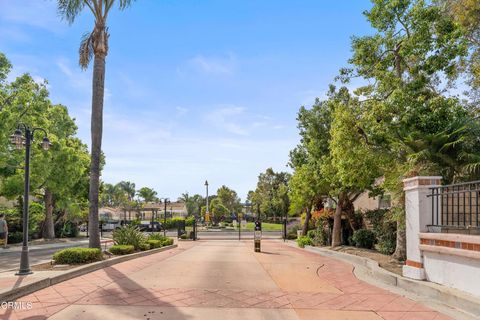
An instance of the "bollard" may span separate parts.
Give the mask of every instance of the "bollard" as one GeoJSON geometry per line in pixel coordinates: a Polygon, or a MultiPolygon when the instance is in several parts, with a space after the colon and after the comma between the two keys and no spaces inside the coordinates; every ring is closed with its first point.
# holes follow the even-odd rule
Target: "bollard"
{"type": "Polygon", "coordinates": [[[255,221],[254,241],[254,252],[261,252],[261,238],[262,234],[261,227],[261,223],[258,219],[257,221],[255,221]]]}

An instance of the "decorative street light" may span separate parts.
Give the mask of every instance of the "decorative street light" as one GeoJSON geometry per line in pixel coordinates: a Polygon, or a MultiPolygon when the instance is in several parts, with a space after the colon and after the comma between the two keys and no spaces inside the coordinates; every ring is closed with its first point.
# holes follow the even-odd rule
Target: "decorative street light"
{"type": "Polygon", "coordinates": [[[166,238],[166,225],[167,221],[166,220],[167,204],[170,203],[169,198],[164,198],[164,235],[166,238]]]}
{"type": "Polygon", "coordinates": [[[208,191],[208,187],[209,185],[207,180],[205,181],[206,191],[206,213],[208,216],[209,212],[209,204],[208,191]]]}
{"type": "Polygon", "coordinates": [[[31,144],[34,140],[34,135],[36,131],[42,131],[44,134],[41,144],[42,150],[47,150],[50,148],[51,144],[47,136],[47,132],[42,128],[31,128],[24,124],[19,124],[13,135],[11,135],[11,143],[14,144],[16,149],[21,150],[25,145],[25,157],[24,180],[24,192],[22,225],[23,223],[23,240],[20,263],[20,268],[16,275],[27,275],[32,273],[30,269],[29,260],[28,237],[29,215],[29,202],[30,180],[30,152],[31,144]]]}

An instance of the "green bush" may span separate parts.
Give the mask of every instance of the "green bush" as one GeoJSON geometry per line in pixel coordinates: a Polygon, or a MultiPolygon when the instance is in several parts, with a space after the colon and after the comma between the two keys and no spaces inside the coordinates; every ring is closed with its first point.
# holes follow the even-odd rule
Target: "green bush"
{"type": "Polygon", "coordinates": [[[102,255],[100,249],[96,248],[68,248],[56,252],[53,256],[53,260],[58,264],[77,264],[88,263],[96,261],[102,260],[102,255]]]}
{"type": "Polygon", "coordinates": [[[147,240],[143,233],[139,231],[138,227],[133,226],[129,225],[115,230],[112,235],[115,244],[120,245],[134,245],[135,250],[139,250],[147,240]]]}
{"type": "Polygon", "coordinates": [[[307,237],[313,240],[315,237],[316,230],[309,230],[307,233],[307,237]]]}
{"type": "Polygon", "coordinates": [[[167,218],[166,221],[163,219],[158,219],[159,222],[167,229],[176,229],[177,227],[177,223],[180,221],[184,221],[184,219],[187,225],[187,221],[183,218],[179,217],[175,217],[173,218],[167,218]]]}
{"type": "Polygon", "coordinates": [[[160,248],[162,245],[162,240],[156,240],[150,239],[145,243],[149,244],[151,249],[158,248],[160,248]]]}
{"type": "Polygon", "coordinates": [[[173,245],[174,241],[172,238],[167,238],[162,241],[162,246],[166,246],[173,245]]]}
{"type": "Polygon", "coordinates": [[[151,249],[151,245],[150,244],[145,242],[146,243],[141,243],[139,247],[139,250],[144,251],[150,250],[151,249]]]}
{"type": "Polygon", "coordinates": [[[64,238],[77,237],[79,233],[78,225],[75,223],[71,221],[63,221],[55,224],[54,228],[55,234],[56,237],[60,238],[64,238]]]}
{"type": "Polygon", "coordinates": [[[316,228],[318,229],[312,230],[310,230],[308,236],[312,239],[315,246],[323,246],[327,245],[328,241],[328,235],[326,231],[325,231],[323,227],[320,226],[316,228]]]}
{"type": "Polygon", "coordinates": [[[187,234],[182,234],[180,237],[180,239],[182,239],[186,240],[187,238],[187,234]]]}
{"type": "Polygon", "coordinates": [[[18,243],[22,242],[23,238],[23,233],[21,232],[8,232],[8,243],[11,244],[18,243]]]}
{"type": "Polygon", "coordinates": [[[135,249],[133,245],[114,245],[109,248],[109,252],[110,252],[115,255],[123,255],[133,253],[135,249]]]}
{"type": "Polygon", "coordinates": [[[366,229],[360,229],[358,230],[357,230],[353,233],[352,240],[357,247],[363,248],[372,249],[375,243],[375,235],[373,231],[366,229]]]}
{"type": "Polygon", "coordinates": [[[297,239],[297,232],[301,227],[301,225],[299,224],[297,224],[291,227],[287,228],[287,239],[293,240],[297,239]]]}
{"type": "Polygon", "coordinates": [[[310,238],[306,236],[302,236],[297,239],[297,243],[300,248],[304,248],[307,245],[313,245],[313,240],[310,238]]]}
{"type": "Polygon", "coordinates": [[[162,241],[166,239],[167,239],[167,237],[160,233],[152,233],[148,235],[148,240],[158,240],[162,241]]]}
{"type": "MultiPolygon", "coordinates": [[[[23,207],[18,206],[14,208],[0,208],[0,214],[4,214],[7,222],[9,231],[8,238],[9,243],[18,243],[22,241],[23,234],[22,217],[23,207]]],[[[45,218],[45,210],[43,205],[39,203],[35,202],[31,202],[29,208],[29,240],[39,238],[41,233],[41,225],[45,218]]]]}
{"type": "Polygon", "coordinates": [[[186,218],[185,217],[185,222],[186,226],[193,226],[193,225],[195,221],[195,217],[194,216],[190,216],[186,218]]]}
{"type": "Polygon", "coordinates": [[[377,247],[378,251],[384,254],[390,255],[395,251],[396,247],[396,238],[397,224],[393,215],[390,210],[382,209],[376,210],[370,210],[365,212],[364,214],[372,226],[372,230],[374,233],[377,240],[377,247]]]}

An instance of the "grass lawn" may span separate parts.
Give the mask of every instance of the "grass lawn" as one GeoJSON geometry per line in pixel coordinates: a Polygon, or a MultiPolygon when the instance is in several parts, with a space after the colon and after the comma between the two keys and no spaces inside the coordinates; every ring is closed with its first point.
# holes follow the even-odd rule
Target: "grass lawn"
{"type": "MultiPolygon", "coordinates": [[[[282,224],[266,223],[262,223],[262,231],[282,231],[282,224]]],[[[254,223],[252,222],[248,222],[245,229],[241,229],[243,230],[247,229],[245,230],[253,231],[254,229],[254,223]]]]}

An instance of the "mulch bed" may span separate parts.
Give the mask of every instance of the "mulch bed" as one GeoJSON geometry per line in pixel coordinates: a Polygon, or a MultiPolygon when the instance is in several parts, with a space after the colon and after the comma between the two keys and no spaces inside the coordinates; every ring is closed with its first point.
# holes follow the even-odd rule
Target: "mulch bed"
{"type": "Polygon", "coordinates": [[[385,255],[377,251],[368,249],[354,247],[348,246],[341,246],[334,248],[330,248],[328,249],[341,252],[355,255],[371,259],[377,261],[379,264],[379,266],[389,271],[402,276],[402,266],[405,264],[394,259],[390,255],[385,255]]]}

